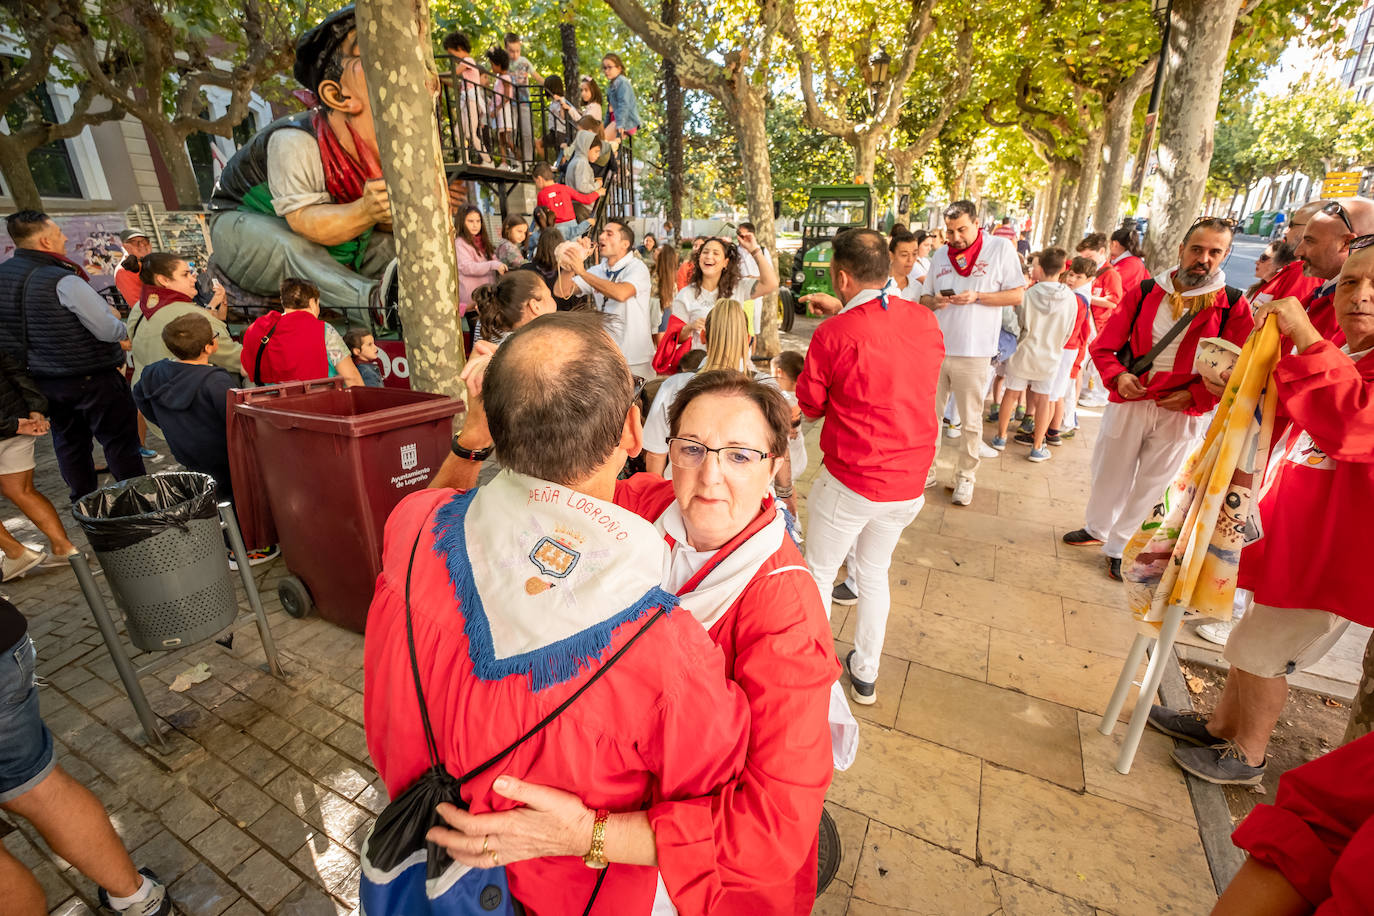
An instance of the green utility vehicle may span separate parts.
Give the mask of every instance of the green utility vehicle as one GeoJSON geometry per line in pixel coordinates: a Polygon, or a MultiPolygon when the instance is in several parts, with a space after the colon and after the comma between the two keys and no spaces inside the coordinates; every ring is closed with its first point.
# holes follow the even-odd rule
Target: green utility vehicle
{"type": "Polygon", "coordinates": [[[795,260],[789,286],[784,286],[780,300],[784,330],[790,330],[796,313],[805,313],[806,307],[797,297],[812,293],[834,294],[830,277],[833,239],[841,230],[851,228],[873,228],[875,218],[874,193],[871,186],[863,184],[816,185],[810,189],[802,231],[802,241],[795,260]]]}

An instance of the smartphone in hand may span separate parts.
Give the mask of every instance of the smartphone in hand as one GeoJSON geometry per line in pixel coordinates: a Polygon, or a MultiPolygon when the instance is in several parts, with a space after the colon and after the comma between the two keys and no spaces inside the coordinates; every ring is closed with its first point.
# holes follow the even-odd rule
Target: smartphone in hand
{"type": "Polygon", "coordinates": [[[955,295],[955,291],[951,288],[948,288],[940,290],[940,295],[947,298],[951,297],[955,295]]]}

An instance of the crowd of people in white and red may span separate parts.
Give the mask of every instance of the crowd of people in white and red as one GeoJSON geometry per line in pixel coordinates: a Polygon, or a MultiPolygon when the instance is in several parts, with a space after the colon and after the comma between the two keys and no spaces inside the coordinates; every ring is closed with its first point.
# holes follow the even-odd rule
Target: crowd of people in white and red
{"type": "MultiPolygon", "coordinates": [[[[1238,350],[1258,325],[1276,322],[1284,348],[1273,375],[1281,413],[1254,523],[1264,534],[1242,553],[1235,625],[1211,628],[1232,668],[1212,713],[1154,708],[1151,725],[1180,740],[1178,766],[1214,784],[1259,784],[1268,741],[1287,700],[1286,676],[1320,659],[1353,622],[1373,624],[1357,530],[1374,496],[1374,201],[1316,201],[1297,210],[1245,292],[1226,283],[1236,224],[1204,215],[1187,230],[1174,263],[1150,275],[1130,227],[1035,252],[1010,218],[986,230],[972,201],[953,202],[932,230],[847,230],[833,239],[832,294],[803,297],[821,319],[806,351],[786,350],[762,368],[752,355],[778,271],[747,222],[731,236],[695,239],[688,257],[614,219],[587,240],[602,148],[639,127],[620,58],[607,54],[611,117],[601,123],[596,83],[583,82],[566,162],[534,169],[542,213],[507,222],[495,246],[476,207],[457,213],[461,311],[477,313],[463,425],[429,490],[405,498],[391,516],[364,649],[368,749],[395,805],[440,766],[463,784],[423,838],[459,867],[504,868],[513,897],[540,912],[804,914],[814,905],[822,805],[834,771],[853,762],[858,730],[847,703],[874,704],[891,601],[888,571],[900,538],[941,484],[935,462],[942,436],[955,447],[948,501],[971,507],[981,461],[1018,445],[1038,464],[1079,430],[1079,410],[1101,410],[1083,526],[1062,537],[1072,547],[1101,546],[1105,575],[1120,580],[1123,550],[1204,433],[1225,390],[1194,368],[1201,342],[1220,339],[1238,350]],[[807,468],[806,423],[820,423],[820,463],[800,522],[794,482],[807,468]],[[857,606],[853,651],[837,659],[828,622],[832,603],[857,606]],[[478,486],[482,464],[493,455],[501,470],[478,486]]],[[[236,344],[223,327],[222,292],[199,304],[191,266],[130,237],[132,320],[121,323],[66,259],[61,229],[43,213],[9,217],[17,254],[0,266],[0,329],[0,395],[0,491],[37,522],[58,558],[73,551],[51,504],[33,489],[33,439],[51,429],[72,498],[94,489],[93,435],[120,479],[143,473],[136,407],[165,431],[177,459],[227,484],[222,424],[231,371],[262,382],[336,374],[357,385],[376,349],[366,335],[345,339],[318,318],[320,290],[298,279],[284,282],[274,348],[236,344]],[[126,350],[133,353],[134,389],[122,375],[126,350]]],[[[1374,850],[1374,738],[1361,738],[1283,776],[1275,805],[1259,807],[1234,834],[1251,858],[1218,903],[1216,913],[1367,912],[1374,850]]],[[[171,902],[153,874],[137,872],[95,797],[60,770],[36,708],[33,646],[17,610],[0,603],[0,807],[30,820],[55,850],[98,884],[112,910],[167,914],[171,902]]],[[[473,148],[496,161],[519,159],[521,90],[534,75],[515,36],[487,54],[504,105],[474,116],[473,148]]],[[[0,847],[0,880],[25,914],[43,897],[31,875],[0,847]]],[[[45,552],[1,536],[6,579],[39,565],[45,552]]],[[[446,38],[457,81],[484,85],[465,36],[446,38]]]]}

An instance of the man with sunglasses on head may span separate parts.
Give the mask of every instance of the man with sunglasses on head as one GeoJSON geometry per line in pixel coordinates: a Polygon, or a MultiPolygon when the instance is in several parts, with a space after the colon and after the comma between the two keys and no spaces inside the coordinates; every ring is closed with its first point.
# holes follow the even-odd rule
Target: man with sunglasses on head
{"type": "MultiPolygon", "coordinates": [[[[1304,262],[1304,276],[1320,279],[1321,283],[1304,298],[1291,292],[1286,294],[1302,299],[1312,324],[1325,339],[1331,340],[1339,346],[1345,340],[1335,319],[1334,296],[1336,281],[1348,256],[1348,245],[1354,237],[1374,232],[1374,202],[1364,198],[1349,198],[1340,200],[1316,202],[1322,204],[1309,216],[1301,231],[1295,254],[1304,262]]],[[[1272,299],[1283,298],[1275,292],[1272,299]]]]}
{"type": "Polygon", "coordinates": [[[1109,577],[1119,581],[1123,549],[1174,477],[1196,439],[1206,430],[1207,415],[1219,401],[1192,367],[1199,340],[1220,336],[1240,346],[1254,327],[1250,309],[1240,290],[1227,286],[1221,266],[1231,250],[1236,224],[1231,220],[1201,216],[1190,228],[1179,247],[1179,266],[1129,290],[1090,348],[1091,355],[1109,394],[1091,464],[1092,485],[1083,527],[1063,535],[1064,542],[1073,546],[1103,545],[1109,577]]]}
{"type": "MultiPolygon", "coordinates": [[[[888,570],[899,537],[923,507],[925,482],[938,448],[940,426],[936,411],[936,389],[945,349],[940,328],[932,312],[902,298],[891,276],[887,241],[875,231],[854,229],[840,233],[835,239],[830,274],[838,297],[812,296],[812,306],[837,315],[822,322],[814,333],[795,392],[802,412],[813,419],[824,418],[820,441],[824,464],[809,493],[805,556],[823,596],[831,596],[838,569],[853,548],[853,568],[847,570],[857,583],[857,620],[853,649],[845,660],[853,701],[867,705],[876,702],[875,685],[890,606],[888,570]]],[[[996,327],[1000,327],[1000,310],[987,309],[996,327]]],[[[965,417],[981,417],[981,404],[965,417]]]]}

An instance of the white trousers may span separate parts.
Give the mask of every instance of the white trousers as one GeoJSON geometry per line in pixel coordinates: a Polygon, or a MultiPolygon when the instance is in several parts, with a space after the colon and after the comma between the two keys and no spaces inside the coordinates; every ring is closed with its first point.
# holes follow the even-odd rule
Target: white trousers
{"type": "Polygon", "coordinates": [[[892,555],[903,530],[914,521],[924,503],[924,496],[896,502],[877,502],[864,498],[838,481],[823,467],[812,485],[807,502],[806,560],[815,578],[829,616],[831,594],[838,569],[853,548],[851,572],[857,582],[858,605],[852,671],[855,676],[870,683],[876,680],[891,602],[888,576],[892,555]]]}
{"type": "Polygon", "coordinates": [[[1161,408],[1152,400],[1108,404],[1104,412],[1091,463],[1092,487],[1085,515],[1085,529],[1104,543],[1103,551],[1110,557],[1120,558],[1127,543],[1157,503],[1206,429],[1210,415],[1194,416],[1161,408]]]}

